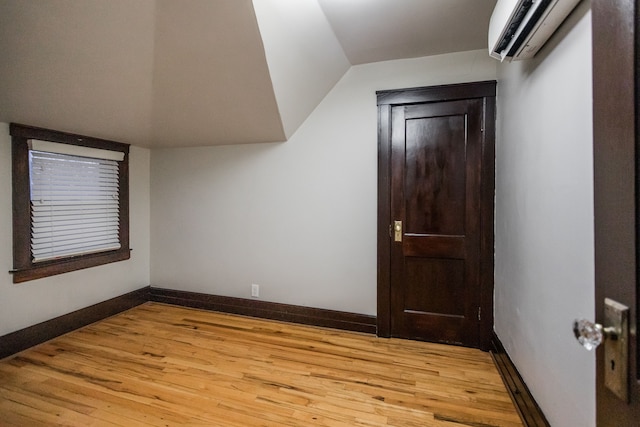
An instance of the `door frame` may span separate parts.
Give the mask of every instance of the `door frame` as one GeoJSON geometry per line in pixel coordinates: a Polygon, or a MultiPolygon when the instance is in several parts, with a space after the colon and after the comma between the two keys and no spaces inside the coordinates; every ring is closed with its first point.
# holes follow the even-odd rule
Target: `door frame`
{"type": "Polygon", "coordinates": [[[604,298],[609,297],[630,307],[629,389],[630,405],[615,397],[604,385],[604,350],[602,345],[596,350],[596,425],[630,425],[640,417],[640,362],[637,337],[639,322],[638,282],[640,262],[640,224],[638,218],[640,203],[640,166],[638,113],[640,25],[639,0],[593,0],[591,5],[592,15],[593,122],[595,293],[596,322],[604,323],[604,298]]]}
{"type": "Polygon", "coordinates": [[[496,81],[477,82],[415,88],[377,91],[378,119],[378,213],[377,236],[377,336],[384,337],[391,337],[391,247],[392,241],[390,233],[391,217],[391,111],[393,106],[423,103],[482,98],[484,110],[481,155],[481,191],[480,284],[480,310],[479,347],[484,350],[489,350],[493,328],[494,249],[495,153],[495,109],[496,81]]]}

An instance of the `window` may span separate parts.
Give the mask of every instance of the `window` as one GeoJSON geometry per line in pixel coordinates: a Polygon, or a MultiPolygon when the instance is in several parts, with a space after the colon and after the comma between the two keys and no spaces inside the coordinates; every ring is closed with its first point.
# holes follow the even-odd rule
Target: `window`
{"type": "Polygon", "coordinates": [[[11,124],[10,131],[12,138],[13,208],[13,255],[14,261],[13,282],[17,283],[117,261],[130,259],[128,216],[128,157],[129,145],[121,143],[15,124],[11,124]]]}

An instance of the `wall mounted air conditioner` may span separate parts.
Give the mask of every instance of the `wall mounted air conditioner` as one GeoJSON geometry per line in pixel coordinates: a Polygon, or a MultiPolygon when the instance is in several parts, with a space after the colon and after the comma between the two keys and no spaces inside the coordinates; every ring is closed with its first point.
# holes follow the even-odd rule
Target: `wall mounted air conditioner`
{"type": "Polygon", "coordinates": [[[519,60],[533,57],[581,0],[498,0],[495,7],[490,21],[488,37],[489,55],[502,61],[507,60],[519,60]]]}

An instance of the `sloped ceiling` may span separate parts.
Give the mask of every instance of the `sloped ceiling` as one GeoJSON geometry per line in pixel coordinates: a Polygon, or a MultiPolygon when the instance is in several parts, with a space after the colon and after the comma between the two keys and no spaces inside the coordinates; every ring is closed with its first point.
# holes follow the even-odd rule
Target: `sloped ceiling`
{"type": "Polygon", "coordinates": [[[345,53],[353,65],[396,59],[418,57],[486,48],[488,25],[496,0],[318,0],[342,45],[345,53]]]}
{"type": "Polygon", "coordinates": [[[285,137],[251,0],[212,1],[208,0],[156,0],[155,45],[153,80],[151,143],[158,146],[228,144],[274,141],[284,141],[285,137]]]}
{"type": "Polygon", "coordinates": [[[20,123],[105,138],[147,147],[192,146],[283,141],[290,137],[352,64],[475,49],[486,45],[488,18],[496,0],[65,0],[0,0],[0,121],[20,123]]]}

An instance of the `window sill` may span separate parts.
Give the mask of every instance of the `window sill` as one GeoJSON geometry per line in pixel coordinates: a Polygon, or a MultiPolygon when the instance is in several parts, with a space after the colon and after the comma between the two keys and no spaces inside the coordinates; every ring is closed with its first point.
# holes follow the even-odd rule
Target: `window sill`
{"type": "Polygon", "coordinates": [[[19,269],[10,271],[13,275],[13,283],[19,283],[87,268],[96,266],[130,259],[130,248],[124,248],[118,250],[74,257],[67,260],[57,260],[39,263],[23,269],[19,269]]]}

